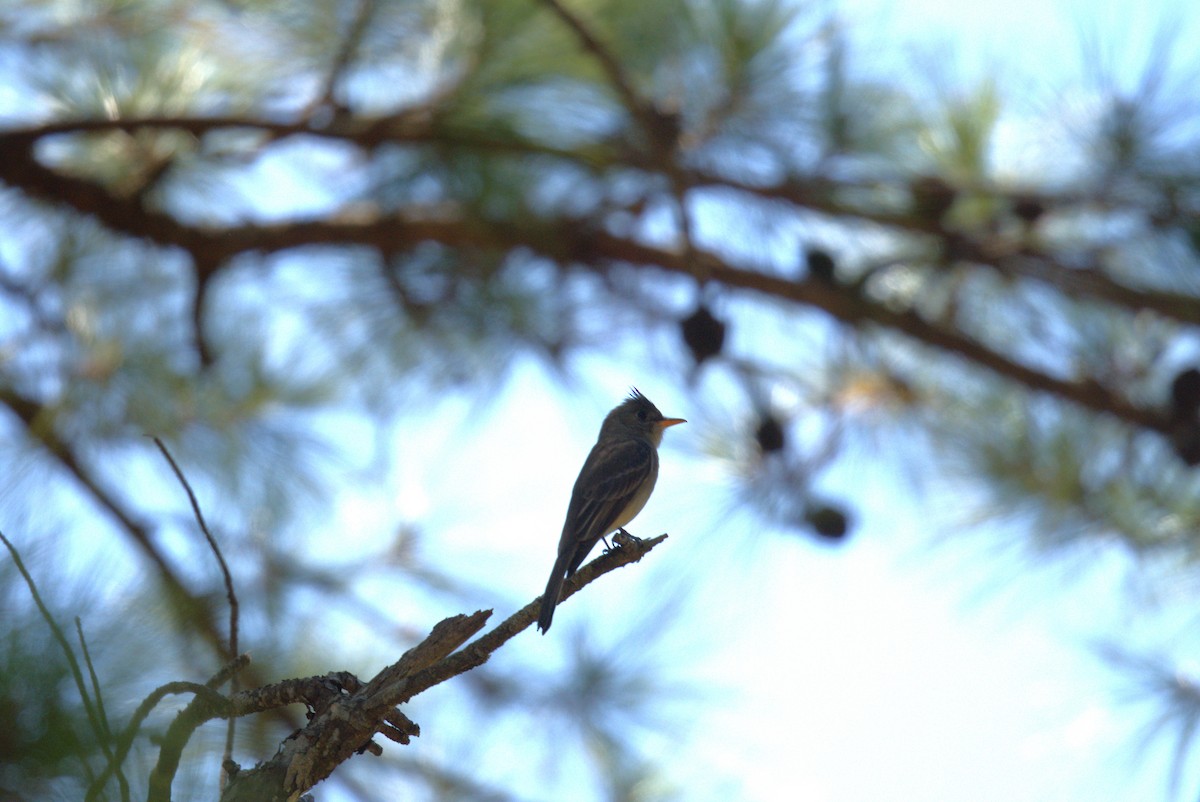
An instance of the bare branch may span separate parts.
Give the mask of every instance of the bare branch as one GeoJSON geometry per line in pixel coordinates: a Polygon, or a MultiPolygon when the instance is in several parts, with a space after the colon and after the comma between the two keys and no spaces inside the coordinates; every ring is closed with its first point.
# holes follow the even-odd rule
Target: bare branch
{"type": "MultiPolygon", "coordinates": [[[[216,558],[223,576],[229,605],[229,656],[231,660],[238,653],[238,637],[239,605],[230,570],[221,550],[206,523],[195,495],[185,476],[160,438],[154,436],[153,440],[167,461],[186,492],[196,520],[216,558]]],[[[236,723],[236,717],[230,717],[228,721],[222,765],[231,760],[236,723]]],[[[234,693],[239,689],[236,673],[231,676],[233,682],[231,689],[234,693]]],[[[228,779],[222,769],[220,784],[222,788],[228,779]]]]}
{"type": "Polygon", "coordinates": [[[156,436],[152,438],[186,492],[196,520],[211,550],[214,554],[222,573],[230,609],[229,659],[238,654],[238,616],[239,606],[230,570],[219,546],[207,525],[193,489],[176,462],[160,438],[156,436]]]}
{"type": "Polygon", "coordinates": [[[332,60],[321,89],[305,116],[311,116],[312,111],[324,106],[337,110],[342,106],[335,97],[338,84],[348,69],[361,43],[376,8],[375,0],[360,0],[353,20],[332,60]]]}
{"type": "Polygon", "coordinates": [[[7,407],[23,422],[30,437],[41,443],[84,488],[97,504],[114,518],[155,566],[166,587],[169,596],[197,627],[200,633],[219,653],[224,651],[222,637],[207,614],[205,604],[188,590],[179,576],[153,543],[146,526],[135,520],[109,492],[105,490],[84,466],[75,452],[50,427],[38,424],[44,410],[40,403],[19,394],[10,388],[0,388],[0,403],[7,407]]]}
{"type": "MultiPolygon", "coordinates": [[[[421,692],[450,678],[483,664],[502,645],[537,620],[542,598],[538,597],[490,631],[458,652],[411,678],[407,688],[407,694],[395,703],[402,704],[421,692]]],[[[663,534],[654,538],[628,541],[620,547],[608,551],[583,567],[563,583],[559,605],[599,577],[616,569],[639,561],[648,552],[667,539],[667,535],[663,534]]]]}
{"type": "MultiPolygon", "coordinates": [[[[280,800],[302,793],[330,775],[342,762],[363,751],[379,752],[370,739],[378,732],[398,743],[408,743],[410,738],[420,734],[420,728],[395,708],[420,693],[486,662],[493,652],[536,620],[541,601],[538,597],[476,641],[463,646],[489,620],[490,610],[450,617],[438,623],[423,641],[406,652],[397,662],[383,669],[366,685],[349,675],[338,675],[335,685],[338,692],[313,704],[313,680],[293,681],[235,695],[231,705],[232,715],[242,715],[267,705],[296,701],[301,691],[310,694],[305,700],[315,708],[309,724],[289,739],[275,757],[251,770],[237,773],[221,798],[227,802],[238,800],[280,800]]],[[[639,560],[668,536],[663,535],[649,540],[629,542],[598,557],[565,582],[562,592],[564,600],[606,573],[639,560]]]]}
{"type": "Polygon", "coordinates": [[[147,802],[171,802],[170,788],[183,750],[195,729],[212,718],[229,716],[232,712],[232,705],[228,699],[206,685],[194,683],[171,683],[175,687],[195,694],[190,703],[175,717],[164,735],[157,762],[149,777],[147,802]]]}

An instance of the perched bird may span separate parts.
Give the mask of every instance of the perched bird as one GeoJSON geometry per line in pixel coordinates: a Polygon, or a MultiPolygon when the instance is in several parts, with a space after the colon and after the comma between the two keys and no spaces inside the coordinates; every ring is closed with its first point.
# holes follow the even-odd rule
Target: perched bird
{"type": "Polygon", "coordinates": [[[643,508],[653,490],[658,474],[657,448],[667,427],[686,422],[679,418],[665,418],[650,400],[634,388],[631,395],[607,415],[601,427],[598,439],[588,456],[574,485],[559,544],[557,557],[543,596],[538,626],[544,634],[549,629],[564,579],[574,573],[598,541],[609,534],[624,528],[643,508]]]}

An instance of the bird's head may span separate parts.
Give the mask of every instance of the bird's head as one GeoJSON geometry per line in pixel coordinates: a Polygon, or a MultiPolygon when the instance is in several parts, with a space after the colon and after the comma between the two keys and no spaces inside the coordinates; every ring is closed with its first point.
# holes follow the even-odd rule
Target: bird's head
{"type": "Polygon", "coordinates": [[[657,447],[661,442],[664,429],[687,421],[680,418],[666,418],[651,401],[634,388],[630,396],[607,415],[601,429],[601,438],[612,436],[633,436],[647,438],[657,447]]]}

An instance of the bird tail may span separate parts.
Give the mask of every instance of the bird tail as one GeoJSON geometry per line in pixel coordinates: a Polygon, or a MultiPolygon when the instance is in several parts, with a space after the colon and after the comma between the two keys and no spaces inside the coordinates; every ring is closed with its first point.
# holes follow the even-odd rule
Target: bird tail
{"type": "Polygon", "coordinates": [[[554,613],[566,572],[566,564],[571,555],[570,551],[559,554],[557,558],[551,575],[542,598],[542,603],[537,625],[543,634],[547,632],[551,625],[554,613]]]}

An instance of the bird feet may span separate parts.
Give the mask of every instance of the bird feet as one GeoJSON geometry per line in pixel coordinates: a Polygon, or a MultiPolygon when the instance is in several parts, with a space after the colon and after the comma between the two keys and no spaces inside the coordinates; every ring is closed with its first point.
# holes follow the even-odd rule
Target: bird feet
{"type": "Polygon", "coordinates": [[[617,547],[621,547],[625,545],[631,545],[634,543],[640,543],[642,539],[633,535],[622,528],[620,528],[613,536],[613,541],[617,547]]]}
{"type": "Polygon", "coordinates": [[[612,535],[613,545],[609,544],[607,538],[603,538],[605,545],[604,554],[617,550],[626,545],[630,545],[634,543],[638,543],[643,540],[635,536],[628,532],[624,529],[620,528],[612,535]]]}

